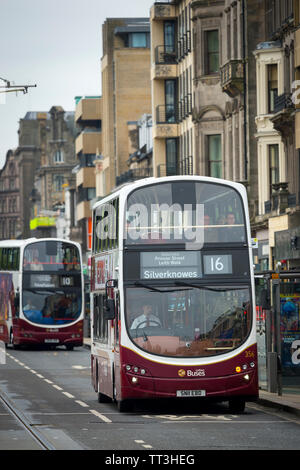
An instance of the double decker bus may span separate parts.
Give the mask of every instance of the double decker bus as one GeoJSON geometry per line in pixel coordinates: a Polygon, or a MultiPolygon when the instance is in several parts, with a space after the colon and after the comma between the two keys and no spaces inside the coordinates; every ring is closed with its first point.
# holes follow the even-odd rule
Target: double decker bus
{"type": "Polygon", "coordinates": [[[213,178],[193,176],[150,178],[125,185],[94,205],[93,210],[93,234],[91,288],[91,348],[92,384],[100,402],[115,400],[120,411],[127,410],[131,400],[141,399],[176,398],[180,399],[196,397],[228,402],[232,412],[243,412],[246,401],[254,401],[258,396],[256,324],[251,238],[246,190],[241,184],[213,178]]]}
{"type": "Polygon", "coordinates": [[[69,350],[83,344],[83,319],[84,315],[83,294],[83,281],[81,251],[80,244],[60,239],[37,239],[33,238],[25,240],[6,240],[0,242],[0,340],[16,349],[22,346],[45,345],[53,347],[63,344],[69,350]]]}

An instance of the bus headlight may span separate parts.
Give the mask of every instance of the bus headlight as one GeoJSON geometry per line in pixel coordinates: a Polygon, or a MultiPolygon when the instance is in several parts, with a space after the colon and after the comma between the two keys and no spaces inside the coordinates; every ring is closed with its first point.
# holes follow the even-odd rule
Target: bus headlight
{"type": "Polygon", "coordinates": [[[131,382],[132,380],[132,384],[137,384],[138,382],[138,378],[136,377],[132,377],[131,382]]]}
{"type": "Polygon", "coordinates": [[[244,379],[247,381],[251,380],[250,379],[250,378],[249,374],[245,374],[247,375],[244,375],[244,379]]]}

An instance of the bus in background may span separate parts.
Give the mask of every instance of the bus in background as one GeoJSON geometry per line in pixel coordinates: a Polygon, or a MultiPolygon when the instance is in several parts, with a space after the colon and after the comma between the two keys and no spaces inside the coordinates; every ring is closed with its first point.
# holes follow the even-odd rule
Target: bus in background
{"type": "Polygon", "coordinates": [[[54,346],[64,345],[68,350],[72,350],[74,346],[81,346],[83,342],[83,324],[84,308],[82,263],[80,245],[74,242],[57,239],[36,239],[32,238],[25,240],[8,240],[0,242],[0,340],[16,348],[23,346],[44,345],[54,346]]]}
{"type": "Polygon", "coordinates": [[[179,176],[162,178],[150,178],[126,185],[95,204],[93,210],[93,235],[91,285],[91,348],[92,382],[100,402],[115,400],[120,411],[126,410],[131,401],[136,399],[183,398],[199,397],[229,402],[230,409],[235,412],[243,412],[246,401],[257,400],[258,394],[256,319],[251,239],[246,190],[241,184],[218,179],[194,176],[179,176]]]}

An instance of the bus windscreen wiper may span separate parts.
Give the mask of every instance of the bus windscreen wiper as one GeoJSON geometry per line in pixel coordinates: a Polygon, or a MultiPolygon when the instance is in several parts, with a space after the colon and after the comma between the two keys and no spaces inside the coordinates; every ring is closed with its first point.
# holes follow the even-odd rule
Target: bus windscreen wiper
{"type": "Polygon", "coordinates": [[[175,281],[175,285],[181,286],[185,286],[199,289],[211,291],[216,292],[225,292],[231,290],[243,290],[247,287],[238,287],[230,286],[222,288],[215,288],[209,287],[202,285],[197,285],[193,284],[183,281],[175,281]]]}
{"type": "MultiPolygon", "coordinates": [[[[162,290],[148,285],[138,281],[136,281],[135,284],[135,286],[140,287],[142,287],[150,290],[154,292],[165,293],[170,292],[174,292],[174,289],[166,289],[162,290]]],[[[189,287],[193,287],[192,286],[188,286],[188,284],[185,286],[189,287]]],[[[188,290],[186,289],[179,289],[182,290],[188,290]]]]}

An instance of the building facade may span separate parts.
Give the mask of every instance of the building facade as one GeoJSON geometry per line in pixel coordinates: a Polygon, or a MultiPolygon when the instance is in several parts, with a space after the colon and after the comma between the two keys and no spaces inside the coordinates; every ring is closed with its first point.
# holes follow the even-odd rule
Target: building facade
{"type": "Polygon", "coordinates": [[[192,114],[193,107],[194,48],[192,14],[192,0],[183,0],[185,1],[158,2],[153,5],[150,12],[151,28],[151,68],[152,92],[153,142],[153,166],[154,176],[171,176],[177,174],[193,174],[196,170],[196,155],[194,129],[192,114]]]}
{"type": "Polygon", "coordinates": [[[75,146],[75,139],[76,131],[74,121],[74,112],[65,112],[61,106],[53,106],[49,112],[28,112],[19,124],[19,144],[16,150],[19,162],[20,192],[20,230],[22,239],[32,236],[53,236],[56,232],[55,216],[58,210],[62,211],[64,207],[64,185],[76,163],[75,146]]]}
{"type": "MultiPolygon", "coordinates": [[[[76,101],[75,122],[79,132],[76,138],[75,147],[77,160],[76,173],[76,190],[74,194],[76,198],[74,205],[77,208],[75,212],[76,216],[73,227],[78,227],[80,233],[80,237],[82,248],[84,254],[91,249],[91,242],[92,220],[91,202],[96,196],[96,185],[95,162],[102,153],[102,98],[99,96],[86,96],[82,97],[76,97],[76,101]]],[[[75,230],[71,230],[71,236],[74,231],[75,230]]]]}
{"type": "Polygon", "coordinates": [[[251,218],[256,217],[258,202],[257,169],[257,146],[254,138],[256,109],[256,81],[255,60],[251,52],[264,37],[264,3],[258,0],[246,1],[214,0],[175,0],[168,2],[156,2],[151,10],[152,52],[152,69],[153,158],[155,176],[178,174],[196,174],[228,179],[245,183],[248,188],[251,218]]]}
{"type": "Polygon", "coordinates": [[[282,260],[285,269],[293,269],[300,268],[300,253],[294,237],[300,236],[300,201],[299,197],[300,165],[299,151],[300,145],[297,141],[296,123],[297,109],[293,97],[293,89],[297,75],[297,69],[300,64],[297,54],[297,31],[299,27],[299,2],[290,0],[283,2],[265,0],[265,36],[264,41],[258,44],[253,52],[256,60],[257,82],[257,115],[255,120],[257,129],[255,136],[257,141],[258,157],[258,191],[259,197],[258,214],[252,227],[258,240],[258,252],[256,262],[258,269],[275,269],[282,260]]]}
{"type": "Polygon", "coordinates": [[[137,121],[141,115],[151,113],[150,64],[150,27],[148,18],[107,18],[102,27],[103,45],[102,72],[102,157],[96,164],[96,179],[97,197],[102,197],[110,192],[116,185],[116,179],[128,169],[128,122],[137,121]]]}
{"type": "Polygon", "coordinates": [[[19,237],[20,233],[20,198],[19,185],[20,187],[18,158],[14,150],[9,150],[6,155],[6,159],[3,167],[0,171],[0,240],[9,239],[15,239],[19,237]]]}

